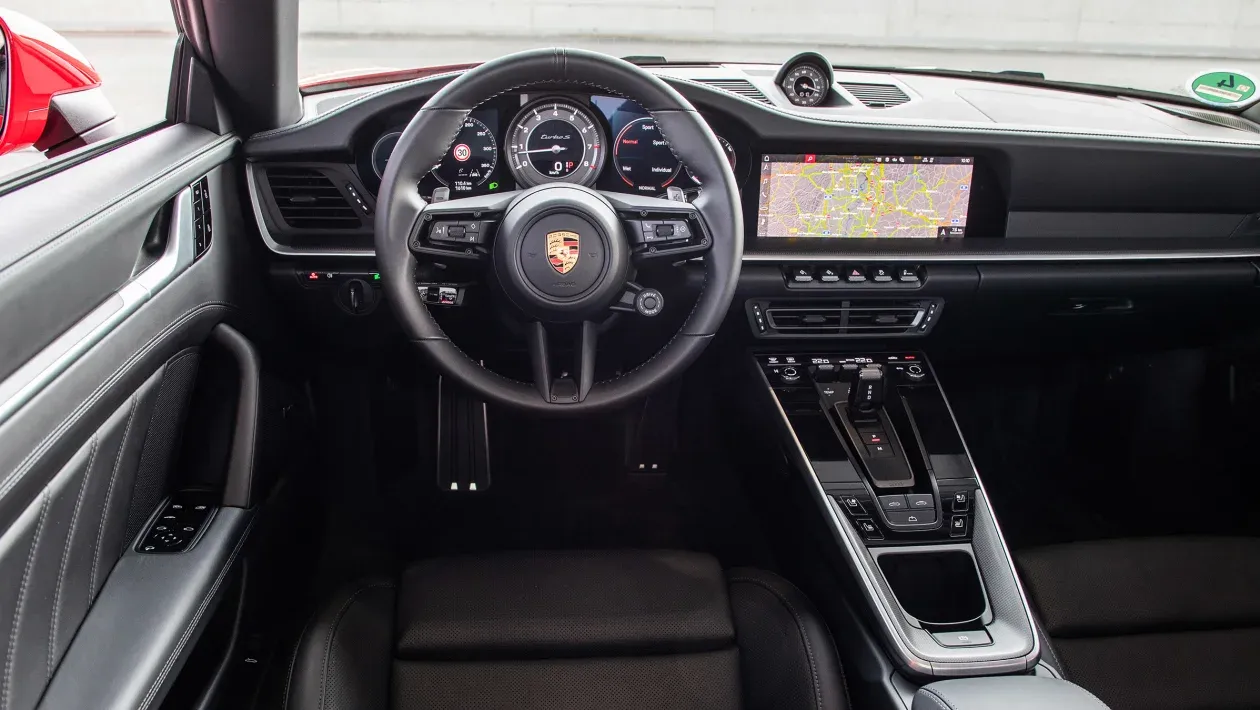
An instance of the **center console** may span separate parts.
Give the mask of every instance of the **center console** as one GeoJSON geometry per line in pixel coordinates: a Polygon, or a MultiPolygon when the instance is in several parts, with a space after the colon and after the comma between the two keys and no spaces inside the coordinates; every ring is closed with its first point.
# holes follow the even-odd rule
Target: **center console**
{"type": "Polygon", "coordinates": [[[787,447],[829,523],[882,627],[885,644],[904,667],[922,675],[943,677],[981,675],[1027,671],[1035,666],[1040,652],[1029,609],[987,499],[943,391],[925,354],[914,351],[846,353],[784,351],[754,354],[755,367],[776,412],[787,447]]]}

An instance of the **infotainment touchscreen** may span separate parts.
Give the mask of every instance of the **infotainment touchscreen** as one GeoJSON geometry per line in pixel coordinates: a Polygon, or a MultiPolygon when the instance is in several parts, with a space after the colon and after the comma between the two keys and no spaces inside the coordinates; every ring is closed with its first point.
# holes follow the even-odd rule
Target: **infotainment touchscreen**
{"type": "Polygon", "coordinates": [[[757,237],[777,238],[930,238],[965,235],[975,159],[968,157],[906,156],[860,156],[797,154],[762,155],[760,174],[757,237]]]}

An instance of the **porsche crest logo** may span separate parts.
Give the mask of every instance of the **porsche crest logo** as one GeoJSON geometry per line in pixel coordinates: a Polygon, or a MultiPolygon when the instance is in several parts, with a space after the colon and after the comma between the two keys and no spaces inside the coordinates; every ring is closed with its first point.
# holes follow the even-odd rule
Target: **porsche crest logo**
{"type": "Polygon", "coordinates": [[[550,265],[561,275],[569,273],[577,264],[580,253],[580,238],[577,233],[570,231],[555,231],[547,234],[547,253],[550,265]]]}

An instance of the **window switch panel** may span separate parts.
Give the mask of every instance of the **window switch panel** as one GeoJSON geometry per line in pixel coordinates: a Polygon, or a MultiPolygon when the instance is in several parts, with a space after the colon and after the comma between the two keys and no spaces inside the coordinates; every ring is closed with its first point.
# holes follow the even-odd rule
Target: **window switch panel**
{"type": "Polygon", "coordinates": [[[181,553],[189,549],[200,536],[217,507],[218,495],[210,491],[182,491],[174,494],[167,500],[136,548],[138,552],[148,554],[181,553]]]}

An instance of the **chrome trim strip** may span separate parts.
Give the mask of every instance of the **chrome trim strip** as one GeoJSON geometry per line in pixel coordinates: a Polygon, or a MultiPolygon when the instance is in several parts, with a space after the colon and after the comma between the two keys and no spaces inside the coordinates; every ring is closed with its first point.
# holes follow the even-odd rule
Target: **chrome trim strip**
{"type": "MultiPolygon", "coordinates": [[[[1032,634],[1032,649],[1028,654],[1015,658],[980,661],[928,661],[915,653],[909,640],[903,636],[892,614],[894,609],[900,608],[895,599],[888,599],[873,577],[880,572],[873,567],[873,560],[856,530],[825,491],[786,414],[763,370],[757,366],[754,358],[753,365],[766,388],[766,393],[778,413],[780,427],[790,439],[793,446],[795,462],[807,476],[818,502],[830,517],[837,538],[846,551],[851,570],[856,574],[865,590],[868,601],[879,615],[885,640],[892,644],[905,666],[921,674],[938,677],[1023,672],[1034,666],[1040,654],[1039,640],[1032,622],[1025,593],[1010,558],[1005,540],[997,530],[1007,562],[1015,579],[1032,634]]],[[[979,493],[987,503],[987,495],[981,486],[979,493]]],[[[972,462],[972,470],[979,485],[979,477],[972,462]]],[[[951,421],[958,426],[950,408],[951,421]]]]}
{"type": "Polygon", "coordinates": [[[171,230],[164,254],[40,351],[0,383],[0,423],[5,422],[99,342],[192,264],[195,258],[192,187],[185,187],[175,198],[171,230]]]}
{"type": "Polygon", "coordinates": [[[301,249],[279,243],[272,235],[267,227],[261,206],[261,194],[257,184],[258,178],[255,173],[264,168],[254,162],[246,165],[246,180],[252,209],[259,232],[269,250],[279,255],[290,256],[375,258],[375,250],[370,248],[356,249],[301,249]]]}
{"type": "Polygon", "coordinates": [[[901,261],[930,263],[945,262],[960,263],[989,262],[1056,262],[1178,260],[1253,259],[1260,258],[1260,247],[1249,249],[1237,249],[1225,251],[1208,251],[1204,250],[1180,251],[1087,252],[993,253],[960,254],[956,253],[905,253],[887,252],[883,253],[819,252],[769,252],[745,253],[742,258],[743,262],[770,262],[783,263],[817,261],[901,261]]]}

